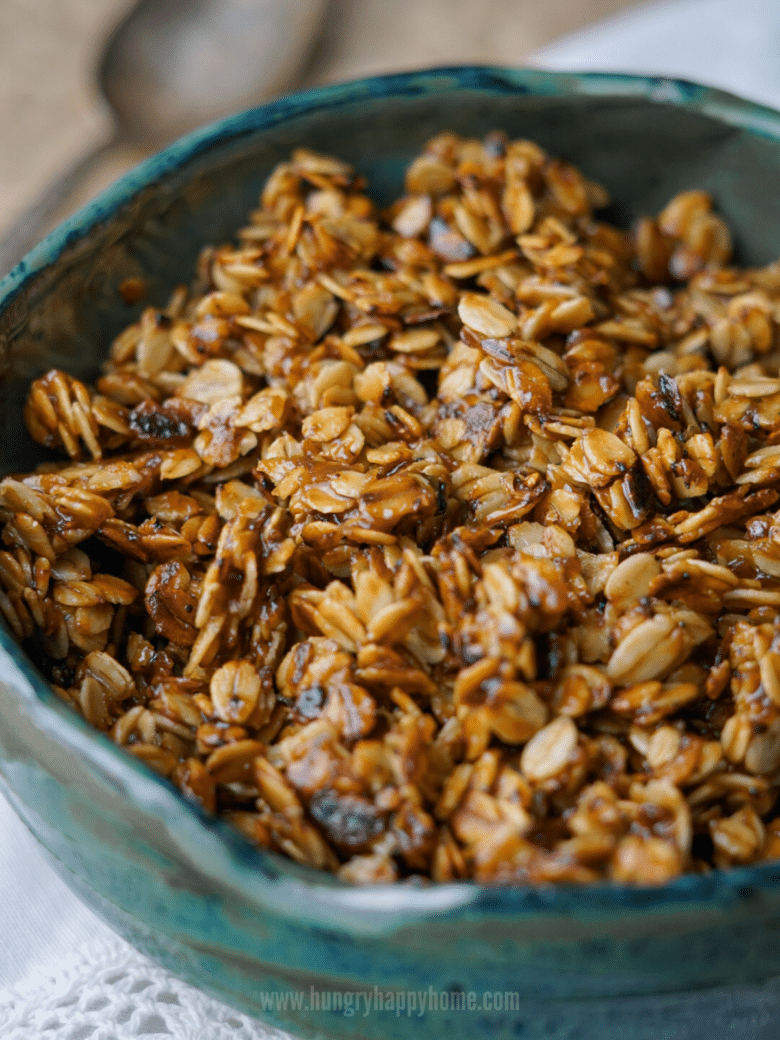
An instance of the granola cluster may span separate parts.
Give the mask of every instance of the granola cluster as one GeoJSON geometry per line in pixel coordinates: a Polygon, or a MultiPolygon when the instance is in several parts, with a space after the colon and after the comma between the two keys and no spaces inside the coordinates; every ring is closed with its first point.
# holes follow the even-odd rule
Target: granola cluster
{"type": "Polygon", "coordinates": [[[689,190],[626,233],[594,219],[606,192],[534,144],[493,134],[480,142],[445,133],[433,139],[406,172],[405,195],[379,213],[360,178],[343,162],[301,149],[273,172],[238,243],[204,251],[194,286],[145,311],[116,341],[94,387],[55,369],[31,384],[25,415],[32,438],[69,458],[0,482],[0,612],[63,699],[210,812],[223,813],[255,843],[362,884],[409,878],[511,883],[616,881],[655,885],[679,874],[780,857],[780,377],[780,265],[748,271],[729,267],[730,235],[705,192],[689,190]]]}

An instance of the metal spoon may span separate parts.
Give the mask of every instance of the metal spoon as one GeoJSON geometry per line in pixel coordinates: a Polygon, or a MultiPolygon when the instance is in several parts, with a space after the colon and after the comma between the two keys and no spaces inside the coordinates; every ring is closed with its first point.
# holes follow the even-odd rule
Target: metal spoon
{"type": "Polygon", "coordinates": [[[47,187],[45,193],[24,213],[0,245],[0,277],[40,239],[87,178],[117,149],[130,144],[150,152],[197,126],[278,95],[296,79],[319,31],[327,0],[140,0],[107,39],[97,70],[97,85],[112,115],[113,131],[47,187]]]}

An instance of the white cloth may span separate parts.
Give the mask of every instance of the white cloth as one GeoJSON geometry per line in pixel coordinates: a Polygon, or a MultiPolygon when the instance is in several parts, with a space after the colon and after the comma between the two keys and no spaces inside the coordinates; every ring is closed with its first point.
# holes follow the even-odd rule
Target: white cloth
{"type": "Polygon", "coordinates": [[[227,1040],[281,1040],[288,1035],[269,1028],[221,1004],[179,980],[130,947],[73,895],[44,859],[37,843],[0,795],[0,1036],[5,1040],[227,1040]]]}
{"type": "Polygon", "coordinates": [[[663,0],[623,12],[550,44],[532,57],[535,64],[570,71],[605,71],[643,73],[687,79],[717,87],[780,109],[780,2],[776,0],[663,0]]]}
{"type": "MultiPolygon", "coordinates": [[[[0,1036],[5,1040],[125,1040],[160,1038],[178,1040],[263,1040],[282,1036],[192,989],[130,948],[71,894],[46,863],[36,843],[0,795],[0,1036]]],[[[534,56],[536,65],[573,70],[629,71],[684,77],[718,86],[780,108],[780,0],[668,0],[617,16],[553,44],[534,56]]],[[[770,989],[757,1003],[770,1018],[780,1023],[780,990],[770,989]]]]}

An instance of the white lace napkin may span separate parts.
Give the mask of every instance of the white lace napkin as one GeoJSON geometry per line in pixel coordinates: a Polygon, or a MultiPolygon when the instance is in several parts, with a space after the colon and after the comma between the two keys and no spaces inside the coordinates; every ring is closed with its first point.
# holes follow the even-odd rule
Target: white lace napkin
{"type": "Polygon", "coordinates": [[[190,987],[144,957],[119,938],[73,895],[45,861],[37,843],[0,795],[0,1037],[4,1040],[215,1040],[283,1040],[288,1035],[264,1026],[190,987]]]}
{"type": "MultiPolygon", "coordinates": [[[[196,991],[146,959],[121,940],[73,896],[45,862],[36,843],[0,795],[0,1036],[5,1040],[279,1040],[287,1035],[271,1030],[196,991]]],[[[534,57],[537,64],[553,68],[631,71],[683,77],[710,83],[780,108],[780,0],[666,0],[613,18],[545,48],[534,57]]],[[[753,992],[752,1013],[744,1037],[776,1039],[780,1034],[780,986],[774,985],[753,992]]],[[[687,1026],[673,1036],[693,1037],[687,1026]]]]}

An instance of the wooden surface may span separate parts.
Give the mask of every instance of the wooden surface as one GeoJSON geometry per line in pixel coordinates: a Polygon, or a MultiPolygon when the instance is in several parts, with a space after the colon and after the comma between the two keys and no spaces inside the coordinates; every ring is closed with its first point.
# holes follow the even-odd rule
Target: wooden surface
{"type": "MultiPolygon", "coordinates": [[[[111,123],[95,88],[94,71],[104,36],[132,4],[129,0],[0,0],[0,235],[54,178],[109,131],[111,123]]],[[[468,61],[522,64],[533,51],[554,38],[633,5],[632,0],[450,0],[331,0],[323,32],[302,83],[307,86],[372,73],[468,61]]],[[[135,150],[116,155],[85,185],[78,202],[83,202],[143,155],[135,150]]]]}

